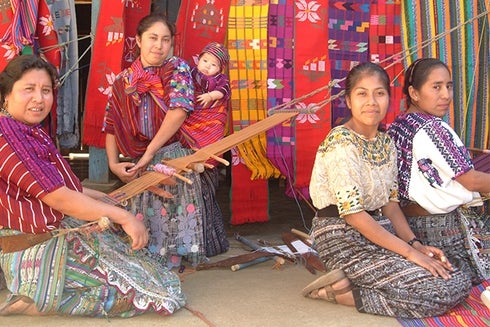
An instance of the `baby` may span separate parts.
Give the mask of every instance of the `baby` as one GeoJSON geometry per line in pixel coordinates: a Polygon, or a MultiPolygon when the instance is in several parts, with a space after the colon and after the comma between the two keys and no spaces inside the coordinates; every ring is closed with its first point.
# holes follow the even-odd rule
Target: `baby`
{"type": "Polygon", "coordinates": [[[231,93],[229,79],[223,72],[229,61],[229,55],[227,49],[221,44],[217,42],[211,42],[204,47],[199,56],[197,66],[192,68],[191,72],[195,87],[196,109],[215,105],[217,100],[223,100],[220,102],[225,103],[229,98],[231,93]]]}

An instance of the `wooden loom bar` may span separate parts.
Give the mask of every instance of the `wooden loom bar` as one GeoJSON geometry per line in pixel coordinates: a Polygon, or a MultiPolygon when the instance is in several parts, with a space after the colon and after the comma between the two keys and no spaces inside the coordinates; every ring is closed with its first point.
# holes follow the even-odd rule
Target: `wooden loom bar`
{"type": "MultiPolygon", "coordinates": [[[[236,146],[269,129],[289,119],[298,114],[298,112],[282,112],[276,113],[243,129],[223,138],[216,142],[202,148],[190,155],[166,161],[163,163],[179,171],[186,171],[191,164],[196,163],[203,163],[209,159],[222,154],[236,146]]],[[[167,184],[171,181],[170,176],[158,172],[150,171],[108,194],[111,198],[115,199],[120,203],[142,192],[151,186],[159,184],[167,184]]]]}

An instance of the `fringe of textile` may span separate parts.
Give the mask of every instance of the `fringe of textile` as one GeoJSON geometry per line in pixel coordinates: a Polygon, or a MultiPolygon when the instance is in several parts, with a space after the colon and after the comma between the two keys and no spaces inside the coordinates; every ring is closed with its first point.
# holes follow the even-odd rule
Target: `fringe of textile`
{"type": "Polygon", "coordinates": [[[435,57],[447,63],[451,70],[454,84],[454,90],[453,107],[447,119],[466,146],[481,148],[489,147],[489,121],[488,106],[490,99],[488,65],[490,60],[489,43],[489,27],[488,16],[472,23],[463,25],[455,31],[446,35],[435,42],[430,41],[436,36],[447,31],[484,12],[489,10],[488,2],[476,0],[469,1],[463,0],[456,0],[449,2],[442,0],[431,1],[403,0],[401,28],[403,37],[403,49],[412,54],[405,59],[406,68],[414,60],[421,57],[435,57]],[[415,51],[410,51],[411,47],[420,48],[415,51]],[[425,47],[419,47],[425,42],[425,47]]]}
{"type": "MultiPolygon", "coordinates": [[[[295,5],[293,0],[288,0],[269,4],[268,32],[268,74],[267,78],[268,92],[268,109],[291,101],[294,97],[294,54],[293,50],[294,24],[294,12],[295,5]]],[[[295,131],[295,120],[285,122],[272,128],[266,132],[267,138],[267,157],[286,179],[292,182],[294,178],[295,131]]],[[[294,192],[291,187],[292,183],[286,183],[286,194],[292,196],[294,192]]]]}
{"type": "MultiPolygon", "coordinates": [[[[314,3],[296,2],[295,29],[295,50],[294,59],[296,64],[295,68],[296,84],[295,95],[306,94],[329,83],[331,78],[331,70],[328,51],[329,47],[329,35],[330,31],[328,13],[329,1],[324,0],[314,3]]],[[[309,199],[309,192],[308,188],[316,152],[319,145],[324,139],[331,127],[330,116],[330,111],[325,108],[312,113],[300,113],[296,118],[295,126],[296,130],[295,177],[294,184],[295,190],[299,192],[309,199]]],[[[329,96],[324,94],[317,94],[296,105],[301,109],[312,107],[329,96]]]]}
{"type": "MultiPolygon", "coordinates": [[[[239,130],[266,117],[267,75],[267,31],[268,1],[256,1],[253,5],[246,2],[235,0],[231,2],[228,23],[228,48],[232,64],[229,70],[229,76],[231,83],[231,106],[233,130],[239,130]]],[[[279,175],[279,171],[268,161],[265,155],[265,133],[239,146],[233,152],[231,199],[232,224],[241,224],[249,222],[263,222],[268,220],[268,187],[267,180],[255,178],[266,178],[279,175]]]]}

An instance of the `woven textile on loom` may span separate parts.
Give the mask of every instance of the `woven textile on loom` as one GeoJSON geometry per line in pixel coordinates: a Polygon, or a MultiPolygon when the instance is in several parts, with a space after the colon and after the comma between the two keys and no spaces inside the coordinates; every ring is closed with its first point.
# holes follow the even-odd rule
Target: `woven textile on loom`
{"type": "MultiPolygon", "coordinates": [[[[268,1],[255,1],[253,5],[242,1],[231,1],[228,23],[228,47],[230,58],[229,76],[232,90],[231,99],[232,124],[233,130],[240,130],[252,124],[265,118],[267,114],[267,35],[268,1]]],[[[265,132],[257,136],[233,149],[231,199],[232,224],[240,224],[250,222],[263,222],[268,220],[268,184],[266,178],[279,176],[280,172],[270,163],[266,156],[266,143],[265,132]]]]}
{"type": "Polygon", "coordinates": [[[489,1],[472,0],[402,0],[402,30],[403,50],[410,51],[414,47],[420,48],[423,42],[428,42],[426,47],[417,51],[410,57],[406,58],[406,66],[419,57],[435,57],[447,63],[452,72],[452,77],[454,84],[454,96],[448,120],[467,147],[488,148],[489,144],[489,131],[490,127],[488,107],[490,102],[489,87],[490,76],[488,69],[490,62],[489,39],[489,15],[490,5],[489,1]],[[452,28],[456,30],[434,42],[430,40],[437,35],[451,30],[452,28]],[[458,26],[484,12],[488,12],[479,19],[464,25],[458,26]]]}
{"type": "MultiPolygon", "coordinates": [[[[295,97],[294,62],[294,52],[293,50],[295,18],[295,2],[292,0],[287,0],[269,4],[268,37],[269,41],[268,48],[268,77],[267,81],[268,89],[268,109],[281,105],[290,101],[295,97]]],[[[287,121],[270,129],[266,132],[267,138],[267,156],[271,162],[275,165],[286,179],[286,192],[289,196],[293,195],[295,145],[295,119],[291,121],[287,121]]]]}
{"type": "MultiPolygon", "coordinates": [[[[110,88],[115,77],[128,63],[123,64],[125,41],[130,45],[132,41],[131,38],[125,39],[125,30],[128,29],[125,25],[135,28],[134,21],[139,22],[140,18],[150,13],[150,1],[142,1],[138,6],[134,6],[125,7],[125,3],[118,0],[105,0],[97,3],[100,7],[98,18],[95,31],[95,35],[88,81],[83,125],[84,131],[82,140],[83,144],[101,148],[105,148],[105,136],[102,132],[103,121],[110,88]],[[126,20],[122,17],[131,17],[126,20]]],[[[134,51],[134,46],[126,46],[127,51],[134,51]]],[[[128,32],[129,33],[134,37],[136,31],[128,32]]],[[[94,0],[92,6],[96,5],[94,0]]]]}
{"type": "Polygon", "coordinates": [[[458,305],[442,316],[419,319],[398,319],[402,326],[407,327],[424,327],[428,326],[433,327],[445,327],[449,326],[454,327],[470,327],[481,327],[490,326],[490,310],[482,303],[480,296],[487,286],[490,286],[490,281],[488,280],[481,284],[473,287],[469,296],[464,302],[458,305]]]}

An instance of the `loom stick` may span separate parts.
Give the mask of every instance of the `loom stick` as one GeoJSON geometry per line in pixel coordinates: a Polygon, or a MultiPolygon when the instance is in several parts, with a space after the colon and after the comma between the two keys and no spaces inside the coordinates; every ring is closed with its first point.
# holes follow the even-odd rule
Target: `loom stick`
{"type": "MultiPolygon", "coordinates": [[[[261,251],[262,249],[262,247],[255,243],[237,234],[235,237],[237,240],[250,247],[252,250],[257,251],[261,251]]],[[[274,255],[272,259],[274,259],[275,260],[277,264],[282,265],[285,263],[285,259],[276,255],[274,255]]]]}
{"type": "Polygon", "coordinates": [[[254,265],[273,259],[270,257],[260,257],[258,258],[257,258],[248,262],[243,263],[239,264],[236,264],[230,267],[232,271],[237,271],[248,267],[254,265]]]}
{"type": "MultiPolygon", "coordinates": [[[[280,112],[272,115],[251,125],[221,139],[198,150],[194,153],[190,155],[165,161],[165,164],[176,169],[178,171],[189,171],[188,166],[193,163],[203,163],[209,159],[211,155],[219,156],[237,145],[242,143],[255,136],[289,119],[298,114],[298,112],[280,112]]],[[[171,181],[170,177],[164,174],[156,172],[148,172],[108,194],[111,196],[118,199],[121,203],[144,191],[148,187],[152,185],[156,185],[165,181],[171,181]]]]}
{"type": "Polygon", "coordinates": [[[216,262],[199,264],[196,266],[196,270],[205,270],[215,268],[229,267],[238,264],[240,264],[252,261],[258,258],[267,257],[272,257],[273,255],[272,253],[264,252],[251,252],[224,259],[216,262]]]}
{"type": "Polygon", "coordinates": [[[70,232],[77,231],[87,230],[97,224],[101,231],[107,229],[110,224],[110,220],[106,217],[101,217],[99,220],[90,222],[75,228],[59,229],[43,233],[37,234],[33,234],[25,233],[12,235],[2,236],[0,238],[0,250],[4,253],[10,253],[19,251],[24,250],[31,247],[49,240],[54,237],[58,237],[66,234],[70,232]]]}

